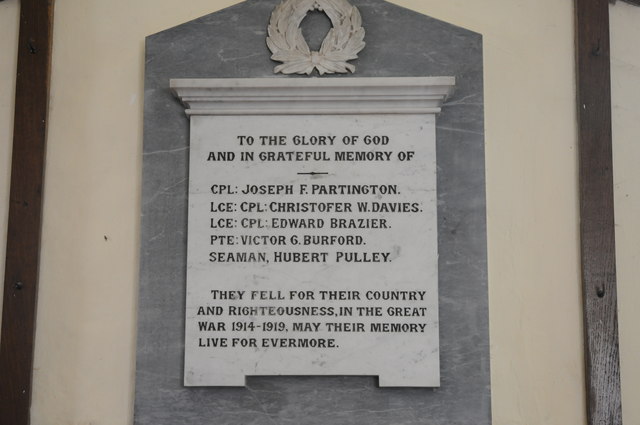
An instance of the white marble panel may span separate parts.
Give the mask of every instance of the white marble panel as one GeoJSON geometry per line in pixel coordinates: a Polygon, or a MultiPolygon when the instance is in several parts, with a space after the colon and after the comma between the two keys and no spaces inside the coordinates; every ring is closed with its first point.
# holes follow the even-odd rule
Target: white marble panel
{"type": "MultiPolygon", "coordinates": [[[[434,113],[317,115],[195,115],[191,116],[185,363],[185,386],[244,386],[246,376],[275,375],[378,375],[380,386],[439,387],[438,296],[435,119],[434,113]]],[[[283,102],[288,108],[296,105],[289,98],[283,102]]]]}

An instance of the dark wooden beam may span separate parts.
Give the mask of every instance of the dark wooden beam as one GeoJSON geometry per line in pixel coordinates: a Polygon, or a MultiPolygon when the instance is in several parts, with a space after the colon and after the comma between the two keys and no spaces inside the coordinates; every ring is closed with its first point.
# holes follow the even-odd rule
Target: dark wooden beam
{"type": "Polygon", "coordinates": [[[576,33],[577,97],[579,140],[580,207],[580,224],[584,318],[586,384],[589,425],[622,425],[620,385],[615,250],[612,146],[609,19],[609,0],[576,0],[576,33]]]}
{"type": "Polygon", "coordinates": [[[0,425],[28,425],[30,420],[31,387],[32,377],[41,228],[42,195],[49,92],[53,9],[53,0],[22,0],[21,4],[12,161],[9,214],[0,352],[0,425]]]}

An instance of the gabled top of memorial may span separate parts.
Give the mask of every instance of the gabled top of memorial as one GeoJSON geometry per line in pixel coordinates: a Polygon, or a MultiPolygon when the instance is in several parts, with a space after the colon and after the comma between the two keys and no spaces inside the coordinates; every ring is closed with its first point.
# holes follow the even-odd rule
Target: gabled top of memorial
{"type": "MultiPolygon", "coordinates": [[[[160,61],[169,78],[243,78],[266,77],[288,78],[301,77],[297,75],[274,75],[274,67],[282,64],[271,59],[272,54],[267,45],[267,31],[272,13],[282,0],[247,0],[238,4],[147,37],[146,46],[147,64],[154,62],[153,68],[157,70],[160,61]]],[[[349,0],[359,11],[362,18],[362,26],[366,32],[366,48],[358,53],[358,58],[347,62],[357,68],[357,77],[420,76],[450,75],[451,63],[459,62],[460,57],[473,57],[481,55],[481,35],[382,0],[349,0]]],[[[322,40],[330,27],[329,22],[324,25],[306,25],[306,18],[302,28],[305,38],[322,40]]],[[[325,77],[349,78],[353,73],[329,75],[325,77]]],[[[319,76],[317,68],[310,76],[319,76]]]]}

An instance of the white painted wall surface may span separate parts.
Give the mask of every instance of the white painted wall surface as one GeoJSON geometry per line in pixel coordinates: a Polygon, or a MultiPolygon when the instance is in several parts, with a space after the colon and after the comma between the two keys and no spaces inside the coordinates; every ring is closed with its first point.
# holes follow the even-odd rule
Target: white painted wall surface
{"type": "MultiPolygon", "coordinates": [[[[139,230],[144,44],[145,36],[233,4],[232,0],[192,0],[185,2],[150,0],[100,2],[96,0],[58,0],[56,6],[39,309],[38,315],[32,417],[33,425],[129,425],[132,416],[139,230]]],[[[586,423],[585,415],[578,237],[576,130],[574,101],[573,8],[572,1],[540,0],[532,3],[521,0],[394,0],[398,4],[484,34],[491,334],[494,425],[561,425],[586,423]]],[[[623,396],[625,425],[640,424],[640,340],[637,330],[640,290],[637,285],[640,196],[639,144],[640,124],[640,9],[619,2],[612,8],[614,135],[623,396]]],[[[19,0],[0,1],[0,247],[0,268],[4,263],[19,0]]]]}

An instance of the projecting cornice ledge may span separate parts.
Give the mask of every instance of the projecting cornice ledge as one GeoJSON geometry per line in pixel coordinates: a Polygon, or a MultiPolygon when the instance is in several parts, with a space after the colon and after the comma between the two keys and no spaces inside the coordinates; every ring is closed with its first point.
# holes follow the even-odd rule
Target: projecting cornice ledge
{"type": "Polygon", "coordinates": [[[444,102],[452,93],[455,85],[455,77],[409,77],[405,78],[339,78],[321,79],[317,78],[305,79],[264,78],[258,79],[171,79],[170,84],[172,92],[185,105],[187,116],[210,115],[305,115],[420,114],[439,113],[444,102]]]}
{"type": "MultiPolygon", "coordinates": [[[[640,6],[640,0],[622,0],[623,2],[637,6],[640,6]]],[[[610,0],[608,1],[612,4],[615,4],[616,2],[616,0],[610,0]]]]}

